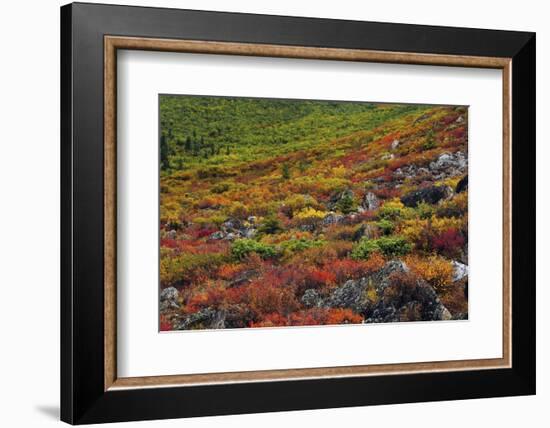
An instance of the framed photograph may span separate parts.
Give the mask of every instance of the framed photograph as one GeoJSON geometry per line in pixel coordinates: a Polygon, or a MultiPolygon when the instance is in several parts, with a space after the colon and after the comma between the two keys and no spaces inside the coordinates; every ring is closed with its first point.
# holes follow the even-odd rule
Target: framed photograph
{"type": "Polygon", "coordinates": [[[535,394],[535,37],[533,33],[75,3],[61,8],[61,163],[62,167],[61,420],[76,424],[535,394]]]}

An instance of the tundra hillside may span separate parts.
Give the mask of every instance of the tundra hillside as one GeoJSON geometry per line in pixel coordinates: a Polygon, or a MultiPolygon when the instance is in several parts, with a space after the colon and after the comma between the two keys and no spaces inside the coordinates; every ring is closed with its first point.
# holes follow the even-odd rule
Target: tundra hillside
{"type": "Polygon", "coordinates": [[[181,96],[160,96],[160,330],[238,328],[467,319],[468,178],[467,133],[467,107],[181,96]]]}

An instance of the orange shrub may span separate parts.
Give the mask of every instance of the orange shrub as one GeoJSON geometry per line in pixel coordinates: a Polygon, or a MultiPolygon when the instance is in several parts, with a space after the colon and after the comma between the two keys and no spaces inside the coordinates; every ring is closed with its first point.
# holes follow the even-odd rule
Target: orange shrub
{"type": "Polygon", "coordinates": [[[221,279],[225,280],[229,280],[233,279],[236,275],[243,271],[243,266],[239,264],[223,264],[218,270],[218,277],[221,279]]]}
{"type": "Polygon", "coordinates": [[[328,311],[326,320],[324,324],[355,324],[363,322],[363,317],[355,313],[349,309],[339,308],[335,308],[328,311]]]}
{"type": "Polygon", "coordinates": [[[304,289],[313,288],[324,288],[333,286],[336,282],[336,275],[332,272],[328,270],[316,268],[313,268],[306,273],[305,280],[304,289]]]}
{"type": "Polygon", "coordinates": [[[299,305],[295,298],[294,291],[291,287],[276,287],[268,285],[262,287],[262,283],[259,281],[248,286],[248,297],[250,310],[259,315],[271,313],[288,314],[297,309],[299,305]]]}

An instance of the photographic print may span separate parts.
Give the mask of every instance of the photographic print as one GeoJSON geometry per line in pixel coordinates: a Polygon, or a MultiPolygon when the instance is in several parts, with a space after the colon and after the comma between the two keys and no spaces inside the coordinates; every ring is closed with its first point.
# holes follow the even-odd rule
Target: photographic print
{"type": "Polygon", "coordinates": [[[159,95],[160,247],[159,325],[160,331],[385,323],[394,322],[462,320],[468,318],[468,110],[466,106],[176,95],[159,95]]]}

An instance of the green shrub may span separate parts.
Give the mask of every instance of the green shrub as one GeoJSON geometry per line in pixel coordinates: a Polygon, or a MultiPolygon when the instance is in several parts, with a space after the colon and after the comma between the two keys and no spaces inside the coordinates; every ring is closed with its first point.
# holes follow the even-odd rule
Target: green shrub
{"type": "Polygon", "coordinates": [[[250,239],[240,239],[233,242],[231,249],[231,253],[236,259],[241,260],[247,256],[252,253],[256,253],[263,258],[269,258],[277,256],[277,251],[275,247],[271,245],[266,244],[250,239]]]}
{"type": "Polygon", "coordinates": [[[409,253],[412,249],[412,245],[406,241],[406,239],[400,236],[392,236],[390,237],[382,237],[377,240],[377,244],[383,254],[387,256],[401,256],[409,253]]]}
{"type": "Polygon", "coordinates": [[[417,214],[420,219],[427,219],[431,218],[434,212],[434,210],[433,206],[427,203],[422,201],[417,205],[416,210],[417,214]]]}
{"type": "Polygon", "coordinates": [[[380,252],[386,256],[392,256],[390,257],[401,256],[407,254],[411,251],[412,245],[407,242],[405,238],[398,236],[385,236],[378,239],[363,239],[358,243],[354,247],[351,254],[352,258],[357,259],[368,259],[374,252],[380,252]]]}
{"type": "Polygon", "coordinates": [[[424,150],[428,150],[434,148],[436,144],[435,143],[435,134],[433,129],[431,129],[427,132],[423,147],[424,150]]]}
{"type": "Polygon", "coordinates": [[[377,243],[378,240],[363,239],[355,245],[351,253],[351,258],[358,260],[364,260],[369,259],[372,253],[381,251],[377,243]]]}
{"type": "Polygon", "coordinates": [[[214,184],[211,189],[212,193],[220,194],[226,192],[231,189],[232,185],[230,182],[220,182],[215,184],[214,184]]]}
{"type": "Polygon", "coordinates": [[[270,217],[265,218],[258,229],[258,233],[263,234],[275,234],[283,230],[283,229],[280,222],[278,218],[274,216],[270,216],[270,217]]]}
{"type": "Polygon", "coordinates": [[[282,172],[282,178],[286,180],[290,179],[291,175],[290,174],[290,169],[288,164],[286,163],[285,162],[282,166],[281,170],[282,172]]]}
{"type": "Polygon", "coordinates": [[[390,235],[395,229],[393,222],[389,220],[384,218],[377,222],[377,227],[381,230],[382,234],[386,235],[390,235]]]}
{"type": "Polygon", "coordinates": [[[185,253],[173,257],[169,257],[165,255],[161,256],[160,267],[160,275],[161,283],[165,286],[171,285],[180,281],[186,281],[191,282],[202,274],[216,269],[226,261],[227,257],[223,254],[218,253],[204,254],[193,254],[185,253]]]}
{"type": "Polygon", "coordinates": [[[390,201],[387,202],[379,209],[378,214],[379,219],[395,220],[403,216],[403,205],[400,203],[390,201]]]}
{"type": "Polygon", "coordinates": [[[343,214],[347,214],[355,210],[356,206],[356,203],[352,194],[346,193],[340,199],[336,204],[336,208],[342,212],[343,214]]]}
{"type": "Polygon", "coordinates": [[[285,255],[291,255],[297,252],[300,252],[310,248],[319,247],[325,244],[325,241],[321,240],[312,240],[304,238],[294,239],[282,242],[280,245],[285,255]]]}

